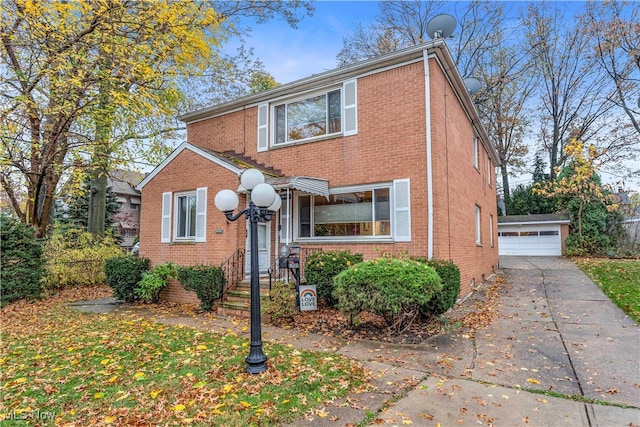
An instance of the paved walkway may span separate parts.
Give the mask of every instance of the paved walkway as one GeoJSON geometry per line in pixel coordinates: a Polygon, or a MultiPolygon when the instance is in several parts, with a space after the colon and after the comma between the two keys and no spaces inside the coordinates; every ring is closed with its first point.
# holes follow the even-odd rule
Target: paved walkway
{"type": "MultiPolygon", "coordinates": [[[[501,257],[501,264],[507,284],[501,291],[499,316],[487,327],[474,332],[462,329],[434,337],[419,345],[408,346],[366,341],[346,342],[342,340],[267,326],[263,326],[263,340],[287,342],[301,349],[334,351],[360,361],[374,373],[375,392],[352,395],[323,409],[329,416],[294,422],[290,426],[342,426],[362,422],[370,414],[376,414],[369,425],[460,426],[589,426],[593,427],[640,426],[640,327],[620,310],[571,262],[563,258],[523,257],[501,257]]],[[[202,329],[224,331],[231,328],[248,336],[245,319],[212,319],[160,316],[154,317],[165,324],[187,323],[202,329]]],[[[97,304],[90,302],[75,304],[76,309],[94,312],[111,312],[115,308],[106,300],[97,304]]]]}

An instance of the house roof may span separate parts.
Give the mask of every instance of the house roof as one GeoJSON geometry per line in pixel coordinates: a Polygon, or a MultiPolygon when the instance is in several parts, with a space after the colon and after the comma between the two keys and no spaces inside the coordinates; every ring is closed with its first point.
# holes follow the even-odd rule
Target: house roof
{"type": "Polygon", "coordinates": [[[118,170],[110,171],[108,178],[108,187],[109,185],[115,194],[122,194],[126,195],[139,196],[139,191],[134,188],[144,179],[144,174],[138,172],[122,170],[118,170]]]}
{"type": "Polygon", "coordinates": [[[533,224],[546,223],[567,224],[570,222],[568,213],[556,213],[554,214],[546,214],[524,215],[516,215],[498,216],[498,225],[512,225],[533,224]]]}
{"type": "MultiPolygon", "coordinates": [[[[233,152],[220,152],[196,146],[188,142],[183,142],[159,165],[141,181],[136,188],[140,190],[150,181],[166,166],[178,155],[185,150],[189,150],[218,165],[240,176],[245,170],[253,168],[260,170],[265,176],[265,181],[273,186],[276,190],[287,189],[294,189],[317,195],[328,196],[328,180],[320,178],[301,176],[285,177],[280,171],[258,164],[252,159],[233,152]]],[[[247,192],[240,184],[237,192],[247,192]]]]}
{"type": "Polygon", "coordinates": [[[347,66],[317,74],[258,93],[243,97],[227,102],[181,115],[179,119],[187,124],[215,117],[270,101],[276,98],[285,97],[368,74],[406,63],[420,61],[427,57],[435,57],[442,64],[442,68],[451,83],[474,127],[478,133],[482,143],[496,165],[500,164],[499,158],[480,119],[478,112],[446,44],[443,39],[435,39],[418,45],[347,66]]]}

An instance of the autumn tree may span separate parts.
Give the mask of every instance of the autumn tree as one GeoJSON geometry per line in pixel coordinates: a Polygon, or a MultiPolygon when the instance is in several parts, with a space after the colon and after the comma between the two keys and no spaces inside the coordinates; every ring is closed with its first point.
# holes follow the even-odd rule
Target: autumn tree
{"type": "Polygon", "coordinates": [[[565,209],[570,213],[571,227],[570,235],[567,241],[567,248],[570,253],[582,255],[603,253],[615,243],[615,239],[621,235],[621,216],[618,210],[618,201],[609,189],[602,185],[597,170],[600,165],[598,152],[593,144],[587,146],[582,142],[574,139],[564,146],[565,154],[569,160],[567,166],[560,171],[558,166],[556,170],[557,179],[553,181],[542,182],[535,185],[533,190],[534,194],[538,194],[556,199],[558,208],[565,209]]]}
{"type": "MultiPolygon", "coordinates": [[[[280,15],[294,23],[298,18],[294,11],[304,2],[289,2],[279,5],[275,2],[185,2],[169,0],[146,2],[128,0],[85,2],[37,2],[29,0],[9,0],[2,3],[2,26],[0,34],[2,45],[1,66],[0,137],[3,143],[0,181],[18,218],[36,226],[38,237],[45,233],[57,186],[64,174],[76,168],[91,167],[96,193],[106,188],[106,170],[116,164],[130,162],[143,152],[145,156],[163,155],[163,142],[152,138],[174,128],[173,117],[183,100],[178,85],[179,79],[200,74],[212,64],[222,65],[216,52],[226,38],[234,34],[229,18],[215,10],[212,3],[232,14],[254,13],[258,21],[280,15]],[[20,204],[20,191],[26,187],[26,207],[20,204]]],[[[104,205],[104,194],[95,196],[104,205]]],[[[96,219],[105,218],[96,210],[96,219]]]]}

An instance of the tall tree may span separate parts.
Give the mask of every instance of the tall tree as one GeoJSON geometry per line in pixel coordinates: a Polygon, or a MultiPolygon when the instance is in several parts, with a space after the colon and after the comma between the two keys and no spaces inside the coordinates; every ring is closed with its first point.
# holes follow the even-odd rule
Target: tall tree
{"type": "MultiPolygon", "coordinates": [[[[0,118],[1,158],[0,182],[18,217],[36,227],[39,237],[45,233],[57,184],[70,167],[89,164],[96,170],[96,177],[103,176],[103,169],[114,162],[127,162],[143,151],[147,156],[161,154],[163,145],[156,140],[146,141],[172,127],[171,120],[182,100],[177,81],[188,76],[197,75],[212,64],[223,65],[216,53],[225,39],[235,33],[230,21],[212,7],[212,3],[201,1],[189,2],[169,0],[146,2],[127,0],[84,2],[37,2],[30,0],[7,0],[2,3],[0,74],[1,78],[0,118]],[[26,188],[26,206],[20,205],[20,188],[26,188]],[[94,161],[85,162],[87,152],[94,161]]],[[[299,19],[294,11],[304,2],[215,2],[222,8],[241,15],[255,6],[260,10],[254,15],[258,21],[279,15],[292,22],[299,19]]]]}
{"type": "Polygon", "coordinates": [[[528,46],[534,58],[532,69],[541,77],[537,95],[540,99],[539,112],[539,138],[549,156],[550,178],[555,180],[557,167],[564,165],[568,157],[564,149],[571,139],[578,139],[586,142],[593,138],[593,133],[597,128],[596,123],[610,111],[611,105],[604,102],[603,95],[606,84],[601,72],[593,66],[589,40],[574,21],[565,19],[563,12],[555,5],[535,3],[530,5],[523,19],[528,46]]]}

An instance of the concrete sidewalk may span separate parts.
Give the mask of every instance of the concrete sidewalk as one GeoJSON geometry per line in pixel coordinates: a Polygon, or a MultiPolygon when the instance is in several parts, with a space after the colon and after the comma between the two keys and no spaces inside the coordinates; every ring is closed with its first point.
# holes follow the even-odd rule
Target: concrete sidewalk
{"type": "MultiPolygon", "coordinates": [[[[461,329],[431,338],[420,345],[398,345],[368,341],[347,342],[339,339],[263,325],[263,341],[278,341],[302,349],[332,351],[359,360],[374,373],[374,392],[351,395],[323,407],[328,416],[298,420],[290,426],[346,426],[369,420],[372,425],[457,426],[461,425],[526,426],[640,426],[640,328],[608,299],[571,261],[561,258],[531,257],[501,257],[501,266],[507,283],[500,293],[500,314],[488,327],[473,331],[461,329]]],[[[247,319],[219,318],[170,317],[146,313],[165,324],[188,324],[201,329],[223,332],[230,328],[241,335],[249,335],[247,319]]],[[[73,306],[80,311],[111,312],[119,310],[107,300],[103,304],[83,303],[73,306]]]]}

